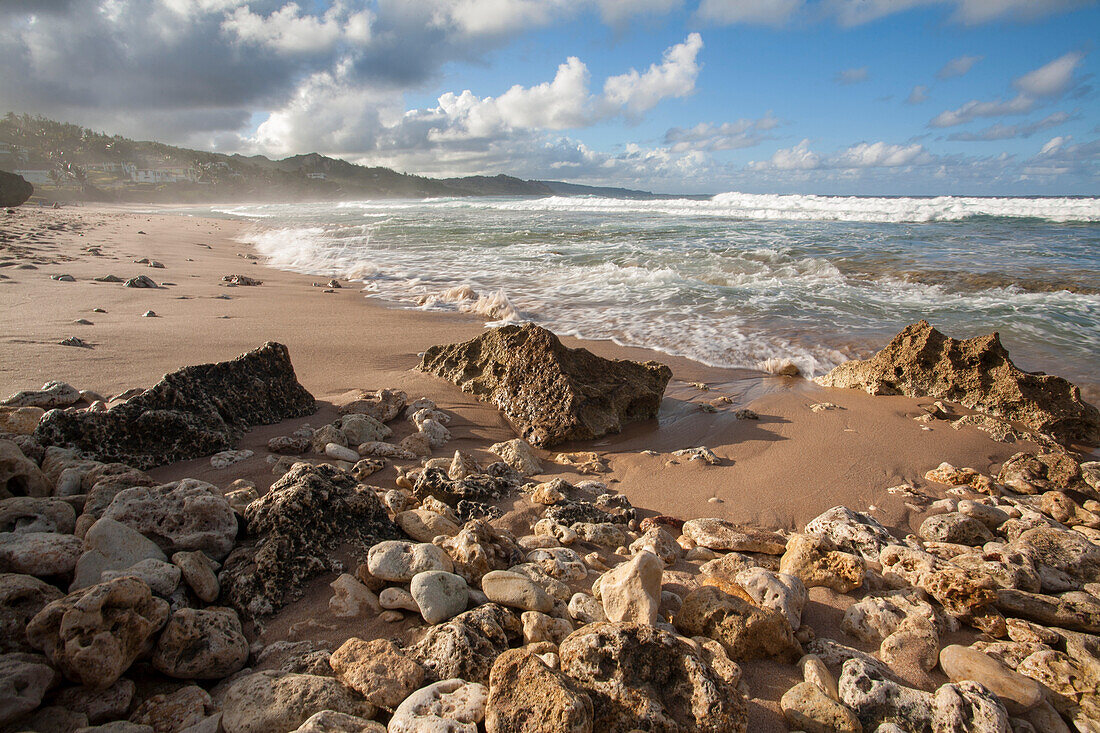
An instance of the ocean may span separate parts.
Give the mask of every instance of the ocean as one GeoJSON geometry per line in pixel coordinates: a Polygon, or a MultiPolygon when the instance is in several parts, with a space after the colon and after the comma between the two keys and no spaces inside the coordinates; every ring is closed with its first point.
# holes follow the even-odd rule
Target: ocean
{"type": "Polygon", "coordinates": [[[256,222],[244,238],[273,267],[360,283],[366,294],[402,307],[471,312],[491,323],[533,321],[562,334],[649,348],[716,366],[761,368],[789,358],[808,375],[820,375],[846,359],[870,355],[906,324],[924,318],[952,337],[967,337],[997,330],[1020,368],[1058,374],[1094,389],[1100,380],[1100,198],[839,197],[726,193],[707,199],[628,200],[596,197],[468,198],[215,206],[187,212],[256,222]]]}

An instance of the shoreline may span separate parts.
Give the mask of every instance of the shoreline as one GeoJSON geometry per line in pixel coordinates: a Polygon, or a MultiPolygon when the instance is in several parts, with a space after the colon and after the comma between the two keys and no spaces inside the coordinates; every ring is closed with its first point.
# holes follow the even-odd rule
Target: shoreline
{"type": "MultiPolygon", "coordinates": [[[[442,380],[415,370],[421,352],[434,344],[464,341],[484,331],[483,318],[467,314],[391,307],[351,286],[329,292],[310,276],[269,268],[234,238],[254,223],[167,214],[138,213],[123,207],[20,210],[11,216],[65,224],[66,228],[32,236],[40,250],[38,270],[0,269],[6,325],[5,349],[10,355],[0,367],[0,392],[8,394],[56,379],[109,396],[134,387],[150,388],[162,375],[186,365],[227,360],[273,339],[287,345],[300,382],[323,403],[354,389],[396,388],[458,408],[466,432],[495,441],[513,438],[511,428],[493,407],[477,402],[442,380]],[[158,289],[132,289],[91,279],[109,273],[124,278],[145,274],[169,285],[158,289]],[[224,287],[222,275],[244,274],[264,281],[258,287],[224,287]],[[60,340],[73,334],[90,342],[93,349],[58,346],[60,340]],[[164,263],[164,270],[132,262],[142,256],[164,263]],[[49,276],[70,273],[77,282],[56,282],[49,276]],[[102,257],[82,251],[88,246],[101,246],[102,257]],[[141,318],[146,310],[156,311],[157,318],[141,318]],[[73,325],[81,317],[95,325],[73,325]]],[[[663,513],[673,509],[695,517],[711,512],[735,520],[791,528],[848,497],[878,508],[887,526],[915,528],[920,518],[885,489],[904,483],[920,484],[922,474],[942,461],[965,465],[975,455],[983,472],[1031,444],[998,444],[973,428],[954,430],[944,424],[925,431],[913,418],[929,400],[872,397],[856,390],[825,389],[808,380],[774,376],[750,370],[714,367],[647,349],[564,337],[562,342],[610,358],[662,361],[674,371],[657,424],[640,424],[591,445],[562,446],[561,450],[597,450],[616,458],[623,486],[637,505],[663,513]],[[721,456],[726,467],[668,466],[639,454],[644,449],[666,454],[704,444],[721,456]],[[759,421],[737,421],[732,412],[750,406],[764,417],[759,421]],[[816,414],[808,406],[825,401],[840,408],[816,414]],[[704,405],[723,396],[730,401],[715,413],[704,405]],[[807,476],[819,487],[854,485],[853,489],[808,489],[807,476]],[[686,481],[693,489],[669,494],[668,487],[686,481]],[[815,456],[835,458],[815,467],[815,456]],[[789,501],[809,493],[810,502],[789,501]],[[885,455],[881,445],[899,444],[885,455]],[[762,476],[770,486],[761,493],[762,476]]],[[[239,466],[263,476],[267,466],[239,466]]],[[[179,465],[170,472],[193,470],[199,466],[179,465]]]]}
{"type": "MultiPolygon", "coordinates": [[[[156,383],[162,375],[188,365],[229,360],[272,340],[287,345],[298,381],[317,399],[317,413],[250,429],[236,447],[254,454],[226,468],[214,468],[208,455],[148,470],[149,480],[161,485],[188,478],[209,482],[221,493],[248,481],[262,497],[277,479],[268,460],[268,439],[332,423],[358,390],[394,389],[432,400],[449,418],[450,441],[431,455],[448,460],[456,450],[470,454],[482,467],[496,460],[486,447],[517,435],[502,413],[442,379],[417,371],[418,353],[435,344],[465,341],[485,331],[482,317],[390,307],[352,287],[314,287],[314,277],[268,268],[232,237],[250,223],[84,207],[77,209],[17,210],[7,216],[6,255],[0,261],[0,302],[4,319],[0,388],[2,396],[55,379],[108,396],[156,383]],[[125,278],[146,275],[164,286],[140,290],[92,279],[109,274],[125,278]],[[264,281],[262,285],[229,287],[221,278],[235,273],[264,281]],[[58,342],[73,334],[94,348],[61,347],[58,342]],[[133,261],[144,258],[163,264],[163,268],[133,261]],[[73,282],[50,279],[59,274],[71,274],[73,282]]],[[[565,481],[572,486],[594,478],[636,507],[638,520],[659,515],[681,519],[714,518],[779,532],[772,540],[786,542],[810,520],[837,506],[865,513],[892,531],[896,542],[908,542],[928,518],[961,498],[992,500],[968,486],[952,486],[925,478],[942,461],[992,477],[1015,452],[1041,452],[1031,442],[999,443],[974,427],[953,428],[945,421],[917,422],[935,400],[873,395],[745,369],[721,369],[643,349],[563,337],[566,346],[582,346],[604,358],[657,359],[673,368],[657,419],[628,425],[620,434],[537,452],[544,465],[535,482],[565,481]],[[556,452],[593,451],[609,466],[606,473],[587,475],[553,460],[556,452]],[[718,466],[675,456],[674,451],[706,445],[719,459],[718,466]],[[736,414],[745,407],[757,418],[736,414]]],[[[419,614],[334,616],[330,585],[338,575],[330,568],[303,584],[304,595],[245,632],[257,647],[283,641],[305,641],[337,648],[351,637],[397,639],[411,648],[426,630],[419,614]]],[[[858,579],[869,584],[854,595],[807,582],[801,629],[872,654],[879,646],[844,630],[840,620],[859,597],[891,588],[874,560],[858,579]]],[[[747,721],[754,733],[787,730],[779,700],[802,677],[797,667],[775,658],[748,658],[737,668],[747,685],[747,721]]],[[[544,507],[517,490],[496,503],[505,514],[492,525],[528,539],[544,507]]],[[[687,598],[705,586],[701,552],[690,558],[678,548],[660,587],[687,598]]],[[[591,571],[569,590],[586,593],[601,566],[621,567],[628,550],[576,542],[591,571]]],[[[381,496],[420,461],[392,461],[364,480],[381,496]]],[[[903,668],[900,676],[918,688],[947,681],[941,671],[903,668]]],[[[345,573],[358,572],[356,550],[343,545],[334,553],[345,573]]],[[[944,631],[942,645],[973,642],[975,630],[944,631]]],[[[405,418],[391,420],[395,443],[417,431],[405,418]]],[[[774,548],[768,557],[746,549],[764,568],[780,567],[774,548]]],[[[705,583],[726,588],[734,573],[719,573],[705,583]]],[[[311,452],[301,459],[316,465],[333,459],[311,452]]],[[[210,687],[220,705],[225,688],[210,687]]]]}

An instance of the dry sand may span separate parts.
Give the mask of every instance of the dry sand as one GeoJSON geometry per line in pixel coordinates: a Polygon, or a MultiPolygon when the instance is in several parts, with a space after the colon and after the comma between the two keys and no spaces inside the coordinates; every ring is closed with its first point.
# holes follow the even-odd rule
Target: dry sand
{"type": "MultiPolygon", "coordinates": [[[[236,477],[253,479],[264,492],[274,479],[265,460],[267,438],[288,433],[303,423],[320,426],[336,417],[334,402],[351,389],[395,388],[430,398],[454,415],[447,452],[465,449],[484,459],[486,445],[515,436],[504,417],[444,381],[415,370],[419,352],[434,344],[468,339],[483,331],[482,321],[468,316],[395,308],[364,296],[353,283],[328,294],[320,278],[268,269],[234,238],[249,225],[236,222],[104,208],[22,209],[0,216],[0,395],[58,380],[107,395],[154,384],[165,373],[185,365],[228,359],[272,339],[287,345],[300,382],[317,397],[321,410],[312,417],[254,429],[241,444],[257,455],[226,470],[214,470],[204,458],[155,469],[153,475],[166,481],[190,475],[223,486],[236,477]],[[157,289],[134,289],[91,279],[110,274],[125,278],[146,275],[163,285],[157,289]],[[264,281],[257,287],[227,287],[221,277],[238,273],[264,281]],[[75,334],[93,348],[62,347],[58,342],[75,334]],[[133,262],[143,257],[164,263],[162,270],[133,262]],[[73,275],[75,283],[51,280],[59,274],[73,275]]],[[[947,487],[923,481],[923,474],[943,461],[993,474],[1005,458],[1032,445],[998,443],[971,427],[957,430],[942,422],[925,425],[913,420],[931,400],[870,396],[853,390],[824,389],[802,379],[771,376],[755,371],[714,369],[683,359],[607,343],[566,341],[607,357],[661,360],[675,373],[656,422],[634,425],[618,436],[559,450],[595,450],[608,459],[612,472],[601,477],[646,514],[669,514],[684,519],[709,516],[791,530],[838,504],[871,513],[903,536],[918,527],[923,515],[890,488],[908,482],[930,499],[942,498],[947,487]],[[720,466],[671,459],[671,450],[706,445],[723,459],[720,466]],[[738,420],[733,411],[747,407],[759,414],[759,420],[738,420]],[[838,408],[815,413],[810,404],[832,402],[838,408]],[[729,398],[712,413],[702,406],[723,397],[729,398]]],[[[793,682],[794,669],[765,662],[744,665],[754,700],[751,709],[754,730],[784,730],[776,700],[793,682]]],[[[325,615],[330,577],[316,580],[306,598],[283,611],[268,627],[264,641],[286,634],[292,624],[325,615]]],[[[841,609],[853,600],[816,587],[804,616],[823,634],[857,645],[835,627],[841,609]]],[[[315,634],[337,640],[370,632],[360,623],[313,629],[315,634]]],[[[371,477],[378,486],[393,486],[393,468],[371,477]]],[[[563,467],[554,467],[567,481],[582,478],[563,467]]],[[[378,631],[389,636],[415,623],[378,631]]]]}

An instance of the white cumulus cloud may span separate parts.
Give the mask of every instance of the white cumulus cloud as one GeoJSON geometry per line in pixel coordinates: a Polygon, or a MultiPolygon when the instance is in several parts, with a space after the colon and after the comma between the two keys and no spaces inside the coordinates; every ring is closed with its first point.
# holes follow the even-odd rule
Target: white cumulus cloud
{"type": "Polygon", "coordinates": [[[653,63],[647,71],[641,73],[633,69],[624,74],[607,78],[603,90],[603,106],[616,111],[620,109],[630,115],[637,115],[649,110],[665,98],[686,96],[694,92],[695,84],[700,68],[695,58],[704,45],[699,33],[691,33],[685,41],[666,50],[660,64],[653,63]]]}
{"type": "Polygon", "coordinates": [[[1086,55],[1078,50],[1066,54],[1014,80],[1013,85],[1023,93],[1039,97],[1057,96],[1068,90],[1073,83],[1074,72],[1086,55]]]}
{"type": "Polygon", "coordinates": [[[789,22],[805,5],[804,0],[702,0],[696,12],[696,17],[700,22],[716,23],[724,25],[749,24],[781,26],[789,22]]]}

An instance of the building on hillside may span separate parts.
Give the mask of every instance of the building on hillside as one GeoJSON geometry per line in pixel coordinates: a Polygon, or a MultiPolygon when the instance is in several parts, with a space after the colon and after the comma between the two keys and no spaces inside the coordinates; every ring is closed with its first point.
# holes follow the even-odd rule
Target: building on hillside
{"type": "Polygon", "coordinates": [[[18,169],[13,171],[16,174],[21,176],[30,183],[36,185],[48,185],[54,183],[50,176],[50,170],[44,169],[18,169]]]}
{"type": "Polygon", "coordinates": [[[320,180],[325,180],[327,177],[325,173],[321,172],[312,172],[306,174],[307,178],[311,179],[320,180]]]}
{"type": "Polygon", "coordinates": [[[138,168],[132,164],[124,164],[124,169],[129,175],[131,180],[138,183],[151,183],[155,184],[185,182],[195,182],[198,177],[197,171],[188,167],[162,166],[151,168],[138,168]]]}

